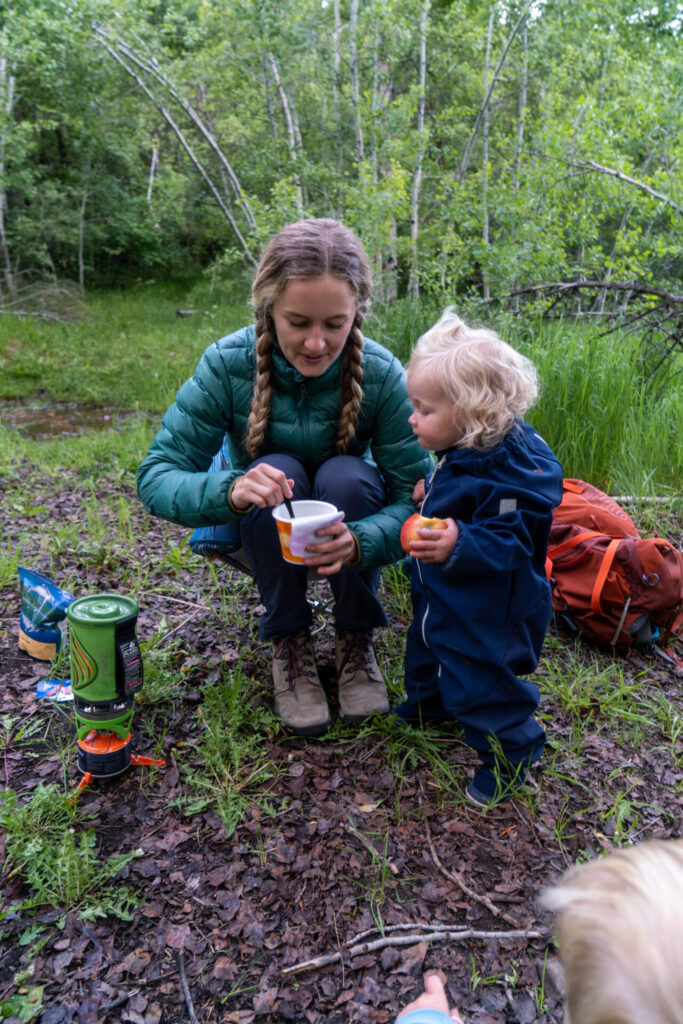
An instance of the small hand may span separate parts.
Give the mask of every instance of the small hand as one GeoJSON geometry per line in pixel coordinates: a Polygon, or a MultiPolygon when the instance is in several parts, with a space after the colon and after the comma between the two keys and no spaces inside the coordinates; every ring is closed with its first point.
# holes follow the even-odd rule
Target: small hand
{"type": "Polygon", "coordinates": [[[396,1019],[396,1024],[409,1012],[422,1009],[430,1009],[439,1011],[450,1016],[451,1020],[457,1024],[463,1024],[457,1009],[449,1007],[444,985],[439,975],[435,973],[428,973],[424,975],[425,992],[403,1009],[396,1019]]]}
{"type": "Polygon", "coordinates": [[[416,482],[413,492],[412,497],[413,502],[419,507],[426,496],[425,479],[423,478],[416,482]]]}
{"type": "Polygon", "coordinates": [[[285,473],[264,461],[252,467],[242,476],[237,478],[232,488],[230,497],[235,509],[246,510],[252,505],[256,505],[261,508],[273,507],[282,503],[285,497],[291,498],[293,494],[293,480],[287,478],[285,473]]]}
{"type": "Polygon", "coordinates": [[[329,575],[339,572],[345,564],[356,559],[357,555],[357,548],[355,539],[344,522],[337,522],[316,531],[316,536],[322,538],[327,536],[331,539],[312,544],[308,544],[305,551],[305,565],[316,567],[319,575],[329,575]]]}
{"type": "Polygon", "coordinates": [[[410,542],[410,556],[418,558],[424,562],[441,563],[447,561],[458,539],[458,528],[456,523],[451,517],[443,520],[447,524],[445,529],[420,528],[417,532],[420,539],[410,542]]]}

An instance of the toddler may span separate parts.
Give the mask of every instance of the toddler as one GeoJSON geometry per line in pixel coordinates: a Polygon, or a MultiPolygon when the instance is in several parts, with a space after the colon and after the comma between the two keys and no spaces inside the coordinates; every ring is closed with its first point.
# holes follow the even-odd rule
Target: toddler
{"type": "MultiPolygon", "coordinates": [[[[647,841],[629,848],[616,849],[604,858],[571,866],[556,885],[542,892],[541,903],[557,913],[556,930],[560,957],[565,973],[565,1024],[681,1024],[683,1017],[683,941],[680,922],[683,911],[683,839],[647,841]]],[[[424,981],[425,992],[398,1015],[396,1024],[450,1024],[462,1021],[455,1009],[449,1007],[444,984],[436,974],[427,974],[424,981]]]]}
{"type": "Polygon", "coordinates": [[[632,847],[614,850],[605,858],[571,867],[556,886],[541,894],[544,905],[557,913],[556,931],[560,957],[565,973],[566,1001],[564,1024],[679,1024],[683,1019],[683,940],[681,930],[683,907],[683,840],[650,840],[632,847]]]}
{"type": "Polygon", "coordinates": [[[544,440],[522,418],[538,396],[535,367],[491,330],[471,329],[449,308],[435,326],[419,339],[408,366],[408,389],[414,410],[409,421],[421,446],[436,453],[438,463],[425,481],[421,515],[445,519],[446,529],[422,529],[411,545],[413,621],[408,633],[405,660],[406,699],[396,711],[401,718],[417,725],[428,719],[455,719],[463,725],[466,742],[476,750],[482,764],[467,788],[468,799],[482,807],[501,802],[523,783],[528,766],[541,757],[546,734],[533,717],[540,696],[536,685],[522,677],[536,669],[551,611],[551,594],[544,567],[553,509],[562,497],[562,467],[544,440]]]}

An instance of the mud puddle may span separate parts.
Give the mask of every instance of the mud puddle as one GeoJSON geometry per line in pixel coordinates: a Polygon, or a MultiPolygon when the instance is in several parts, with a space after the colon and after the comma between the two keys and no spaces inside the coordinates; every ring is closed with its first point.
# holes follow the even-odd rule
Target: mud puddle
{"type": "Polygon", "coordinates": [[[0,401],[0,422],[4,425],[16,429],[24,436],[36,440],[79,435],[94,431],[121,428],[139,415],[133,411],[84,403],[59,403],[38,400],[28,403],[0,401]]]}

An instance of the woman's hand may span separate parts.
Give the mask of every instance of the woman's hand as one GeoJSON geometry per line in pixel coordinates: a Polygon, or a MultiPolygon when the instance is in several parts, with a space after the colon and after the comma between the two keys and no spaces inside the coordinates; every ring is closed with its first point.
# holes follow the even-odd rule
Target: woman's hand
{"type": "Polygon", "coordinates": [[[443,520],[447,524],[445,529],[434,529],[425,527],[417,530],[419,540],[411,541],[409,555],[418,558],[424,562],[441,563],[447,561],[457,541],[458,535],[458,528],[456,522],[451,517],[443,520]]]}
{"type": "Polygon", "coordinates": [[[358,553],[355,539],[344,522],[337,522],[316,531],[316,536],[320,538],[330,538],[317,543],[308,545],[305,550],[305,565],[315,567],[320,575],[329,575],[339,572],[345,564],[356,559],[358,553]]]}
{"type": "Polygon", "coordinates": [[[230,500],[235,509],[245,511],[254,504],[260,508],[273,507],[282,503],[285,498],[291,498],[293,494],[293,480],[287,478],[285,473],[264,461],[252,467],[242,476],[237,478],[232,487],[230,494],[230,500]]]}
{"type": "Polygon", "coordinates": [[[439,975],[435,973],[428,973],[424,975],[425,992],[417,999],[404,1008],[396,1019],[396,1024],[409,1012],[424,1009],[436,1010],[448,1015],[455,1024],[463,1024],[457,1010],[449,1007],[444,985],[439,975]]]}

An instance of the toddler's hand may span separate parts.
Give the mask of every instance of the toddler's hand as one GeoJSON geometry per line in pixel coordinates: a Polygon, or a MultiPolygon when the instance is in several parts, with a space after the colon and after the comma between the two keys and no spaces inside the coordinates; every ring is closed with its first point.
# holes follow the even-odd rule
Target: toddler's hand
{"type": "Polygon", "coordinates": [[[434,973],[424,974],[424,982],[425,992],[403,1009],[396,1019],[396,1024],[409,1012],[422,1009],[429,1009],[436,1010],[448,1015],[455,1024],[463,1024],[457,1010],[449,1007],[444,985],[438,974],[434,973]]]}
{"type": "Polygon", "coordinates": [[[426,494],[425,483],[425,479],[423,478],[418,480],[414,488],[412,496],[413,502],[419,507],[424,499],[426,494]]]}
{"type": "Polygon", "coordinates": [[[456,523],[451,517],[443,520],[447,524],[445,529],[420,528],[417,532],[420,539],[410,542],[410,556],[431,563],[442,563],[447,561],[458,539],[458,528],[456,523]]]}

